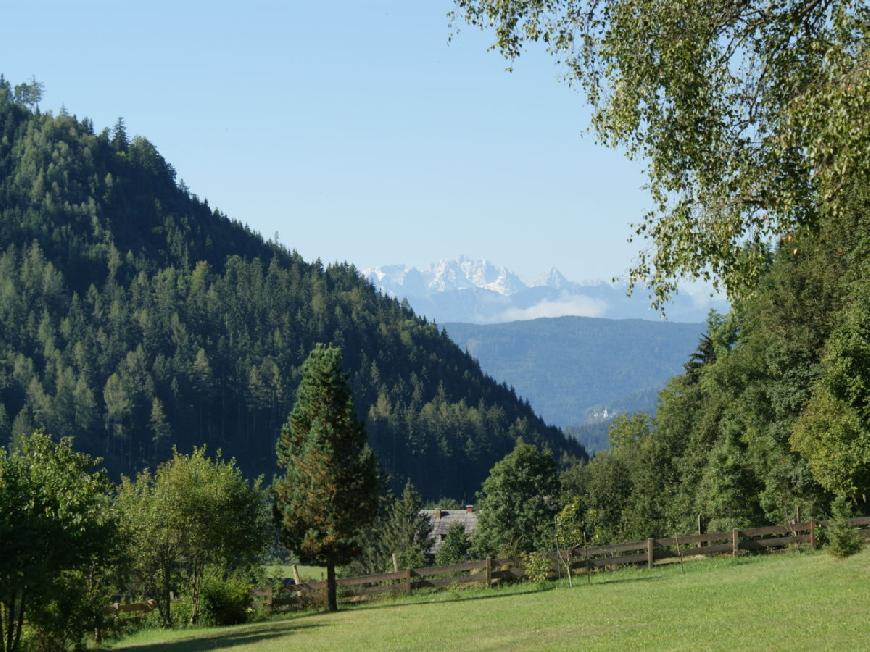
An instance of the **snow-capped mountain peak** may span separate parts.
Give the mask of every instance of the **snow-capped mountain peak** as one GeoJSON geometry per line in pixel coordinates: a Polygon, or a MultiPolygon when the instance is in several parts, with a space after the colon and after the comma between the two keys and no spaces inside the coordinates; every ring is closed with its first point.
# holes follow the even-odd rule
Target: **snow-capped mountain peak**
{"type": "Polygon", "coordinates": [[[485,259],[475,260],[460,257],[457,264],[462,271],[464,278],[471,286],[492,291],[505,296],[513,294],[527,287],[517,276],[505,267],[496,267],[485,259]]]}
{"type": "Polygon", "coordinates": [[[569,288],[575,285],[574,283],[570,281],[556,268],[552,267],[546,275],[534,283],[532,284],[535,286],[540,286],[549,287],[557,289],[562,289],[569,288]]]}
{"type": "MultiPolygon", "coordinates": [[[[507,268],[495,265],[485,259],[472,259],[461,256],[457,259],[445,259],[421,269],[406,265],[392,265],[363,270],[363,274],[379,289],[390,296],[408,300],[417,312],[441,323],[452,322],[488,323],[563,316],[660,319],[660,315],[650,309],[648,298],[641,291],[627,298],[624,285],[590,281],[581,283],[572,282],[554,267],[539,282],[528,285],[507,268]]],[[[702,322],[710,307],[727,308],[725,301],[709,298],[697,302],[687,295],[679,294],[668,307],[669,316],[674,320],[702,322]]]]}
{"type": "Polygon", "coordinates": [[[428,293],[436,293],[475,289],[486,290],[505,296],[509,296],[527,288],[520,278],[504,267],[497,267],[485,259],[477,260],[461,257],[454,260],[444,259],[422,270],[406,265],[391,265],[363,270],[363,274],[376,285],[391,294],[401,294],[425,289],[428,293]]]}

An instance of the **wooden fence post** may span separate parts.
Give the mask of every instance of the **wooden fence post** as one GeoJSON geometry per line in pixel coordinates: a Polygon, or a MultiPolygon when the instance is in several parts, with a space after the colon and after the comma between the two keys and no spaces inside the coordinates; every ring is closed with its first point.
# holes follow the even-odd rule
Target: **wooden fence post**
{"type": "Polygon", "coordinates": [[[654,538],[650,537],[647,539],[646,550],[647,562],[648,568],[652,568],[654,563],[654,538]]]}
{"type": "Polygon", "coordinates": [[[735,527],[732,531],[732,556],[737,558],[739,549],[739,530],[735,527]]]}
{"type": "Polygon", "coordinates": [[[809,522],[809,527],[808,542],[811,547],[815,547],[815,520],[811,519],[809,522]]]}
{"type": "Polygon", "coordinates": [[[404,592],[409,595],[412,591],[412,583],[413,569],[410,568],[405,571],[405,577],[403,583],[404,592]]]}
{"type": "Polygon", "coordinates": [[[491,557],[487,556],[485,560],[485,580],[487,588],[491,587],[492,577],[492,561],[491,557]]]}

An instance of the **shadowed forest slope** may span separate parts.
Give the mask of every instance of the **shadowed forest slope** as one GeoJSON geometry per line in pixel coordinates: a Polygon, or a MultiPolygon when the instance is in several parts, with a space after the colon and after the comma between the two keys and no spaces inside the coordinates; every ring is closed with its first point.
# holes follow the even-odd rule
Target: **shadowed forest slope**
{"type": "Polygon", "coordinates": [[[551,447],[556,453],[584,457],[584,449],[544,423],[511,389],[492,380],[439,329],[394,300],[382,296],[349,265],[312,263],[227,217],[190,192],[150,142],[140,137],[129,139],[120,120],[114,129],[95,132],[90,121],[67,114],[43,114],[21,98],[0,78],[0,443],[41,425],[56,435],[74,435],[79,448],[102,456],[115,475],[158,463],[175,446],[184,451],[202,442],[236,457],[247,473],[273,475],[274,441],[293,401],[303,360],[318,341],[342,345],[359,415],[366,421],[370,442],[397,487],[409,476],[425,496],[471,497],[492,464],[513,448],[516,437],[551,447]]]}

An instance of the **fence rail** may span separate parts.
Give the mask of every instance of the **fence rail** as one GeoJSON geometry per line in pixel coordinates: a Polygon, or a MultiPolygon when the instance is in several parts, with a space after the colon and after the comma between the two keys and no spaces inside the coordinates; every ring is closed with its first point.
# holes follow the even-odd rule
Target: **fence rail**
{"type": "MultiPolygon", "coordinates": [[[[638,541],[605,545],[598,545],[575,549],[570,564],[573,573],[629,565],[645,565],[649,567],[708,555],[763,551],[795,545],[816,543],[816,528],[828,525],[829,521],[810,521],[802,523],[765,526],[669,537],[659,537],[638,541]]],[[[416,590],[470,585],[487,586],[526,578],[522,560],[516,557],[469,561],[445,566],[403,570],[396,572],[341,578],[337,580],[340,600],[352,602],[379,595],[411,593],[416,590]]],[[[316,581],[292,585],[285,595],[272,596],[271,590],[259,590],[261,596],[274,608],[292,607],[301,604],[322,604],[326,597],[326,581],[316,581]]],[[[870,540],[870,517],[851,518],[849,524],[859,529],[863,539],[870,540]]],[[[551,576],[555,577],[565,569],[554,554],[551,576]]]]}

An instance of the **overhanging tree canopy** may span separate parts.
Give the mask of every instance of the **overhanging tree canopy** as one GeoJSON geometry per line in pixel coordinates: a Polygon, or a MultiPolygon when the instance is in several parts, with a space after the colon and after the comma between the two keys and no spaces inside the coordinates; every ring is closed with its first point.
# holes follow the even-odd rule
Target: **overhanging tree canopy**
{"type": "Polygon", "coordinates": [[[530,42],[541,42],[567,70],[567,81],[580,85],[594,109],[593,128],[603,144],[624,147],[631,156],[645,158],[655,208],[637,225],[636,234],[651,241],[652,248],[641,251],[630,280],[649,284],[659,304],[675,289],[677,278],[686,275],[723,284],[733,299],[749,293],[766,264],[768,247],[779,238],[789,242],[794,230],[813,230],[822,222],[866,207],[870,173],[870,59],[866,46],[870,32],[870,6],[860,0],[457,0],[453,17],[495,32],[494,48],[513,61],[530,42]]]}

